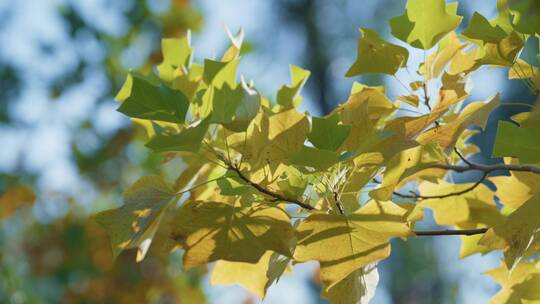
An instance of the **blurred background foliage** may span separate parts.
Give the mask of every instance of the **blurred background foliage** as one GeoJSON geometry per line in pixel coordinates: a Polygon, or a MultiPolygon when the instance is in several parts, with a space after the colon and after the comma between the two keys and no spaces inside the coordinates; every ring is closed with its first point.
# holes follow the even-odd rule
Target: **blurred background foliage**
{"type": "MultiPolygon", "coordinates": [[[[161,37],[179,37],[192,30],[198,56],[214,56],[227,46],[226,36],[219,24],[225,22],[234,32],[240,24],[245,27],[247,41],[241,71],[262,84],[263,93],[268,95],[289,78],[287,64],[296,64],[313,72],[306,86],[303,109],[318,114],[327,113],[346,98],[353,80],[374,84],[386,84],[391,98],[400,94],[397,80],[374,76],[351,79],[342,77],[356,54],[357,27],[364,26],[374,28],[388,37],[387,19],[402,12],[405,1],[385,0],[355,1],[287,0],[265,1],[210,1],[168,0],[79,1],[75,0],[20,1],[0,0],[0,141],[3,146],[0,153],[0,303],[250,303],[256,299],[237,288],[209,288],[204,269],[182,272],[180,253],[166,256],[153,255],[140,263],[135,263],[134,252],[126,252],[113,262],[107,237],[103,230],[87,217],[94,212],[121,205],[121,191],[142,175],[160,174],[174,181],[184,165],[173,163],[158,173],[163,156],[149,154],[144,145],[144,131],[137,129],[115,111],[114,97],[129,69],[151,74],[153,66],[161,61],[159,46],[161,37]]],[[[415,239],[406,242],[394,241],[392,257],[382,263],[381,284],[374,303],[481,303],[497,290],[495,285],[479,273],[498,263],[498,256],[484,258],[489,262],[472,257],[457,267],[458,239],[446,238],[441,240],[415,239]]],[[[316,265],[295,269],[295,279],[287,278],[270,291],[268,302],[312,303],[320,301],[316,265]]],[[[501,90],[505,100],[531,102],[534,98],[518,80],[506,81],[504,72],[488,71],[474,79],[479,90],[471,99],[483,99],[501,90]]],[[[484,1],[460,1],[460,13],[467,20],[475,10],[488,17],[496,15],[496,0],[484,1]]],[[[492,126],[474,140],[488,149],[480,158],[489,158],[493,130],[492,126]]],[[[518,108],[499,109],[491,121],[519,112],[518,108]]]]}

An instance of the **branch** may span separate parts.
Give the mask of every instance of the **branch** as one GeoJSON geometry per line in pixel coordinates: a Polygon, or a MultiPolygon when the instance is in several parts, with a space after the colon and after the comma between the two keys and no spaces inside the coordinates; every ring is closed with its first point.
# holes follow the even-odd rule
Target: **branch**
{"type": "Polygon", "coordinates": [[[297,199],[288,198],[280,194],[265,188],[262,186],[252,181],[239,170],[241,169],[226,161],[225,162],[229,169],[237,173],[238,177],[249,185],[257,190],[262,193],[274,198],[277,201],[283,201],[292,203],[297,205],[305,209],[312,210],[315,208],[310,205],[297,199]]]}
{"type": "Polygon", "coordinates": [[[417,231],[413,231],[413,233],[417,236],[438,236],[459,235],[467,235],[467,236],[480,234],[484,234],[490,228],[480,228],[476,229],[456,230],[449,229],[443,230],[435,230],[417,231]]]}
{"type": "Polygon", "coordinates": [[[393,192],[393,194],[399,197],[406,198],[421,199],[419,200],[426,199],[441,199],[453,196],[458,196],[464,194],[473,190],[481,184],[486,178],[488,174],[485,171],[481,178],[470,187],[467,188],[460,191],[448,193],[440,195],[423,195],[417,194],[412,192],[411,194],[405,194],[397,192],[393,192]]]}

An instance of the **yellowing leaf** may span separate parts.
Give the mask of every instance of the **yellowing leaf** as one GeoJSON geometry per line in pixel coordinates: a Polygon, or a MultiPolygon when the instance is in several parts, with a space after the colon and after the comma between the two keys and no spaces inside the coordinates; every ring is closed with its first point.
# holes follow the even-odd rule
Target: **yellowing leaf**
{"type": "Polygon", "coordinates": [[[351,303],[362,304],[368,304],[371,299],[375,296],[375,292],[379,281],[379,276],[377,268],[373,265],[369,265],[353,272],[349,276],[332,287],[327,291],[322,290],[321,296],[328,299],[333,304],[347,304],[351,303]]]}
{"type": "Polygon", "coordinates": [[[537,193],[530,199],[508,217],[505,222],[490,229],[488,231],[480,241],[480,244],[488,247],[492,249],[500,249],[504,250],[506,266],[511,270],[522,257],[524,253],[538,236],[538,232],[540,228],[540,221],[538,215],[540,212],[540,194],[537,193]]]}
{"type": "Polygon", "coordinates": [[[302,98],[298,95],[309,77],[310,72],[299,67],[292,65],[290,66],[291,80],[291,85],[283,85],[279,90],[277,94],[277,103],[283,107],[287,108],[297,106],[300,102],[302,98]]]}
{"type": "Polygon", "coordinates": [[[219,284],[238,284],[250,291],[262,299],[270,285],[277,281],[286,269],[291,259],[279,255],[268,250],[260,259],[257,263],[235,262],[224,261],[224,260],[217,261],[212,271],[210,280],[212,285],[219,284]]]}
{"type": "Polygon", "coordinates": [[[309,122],[306,116],[293,108],[285,111],[270,115],[262,110],[248,127],[247,134],[247,140],[245,144],[242,137],[241,141],[235,144],[235,148],[243,154],[245,160],[250,163],[252,172],[267,165],[274,167],[287,161],[290,154],[301,150],[304,142],[309,131],[309,122]]]}
{"type": "MultiPolygon", "coordinates": [[[[490,210],[497,211],[496,206],[493,200],[494,193],[486,186],[481,184],[472,190],[460,195],[449,196],[444,198],[440,198],[426,199],[421,201],[422,206],[433,209],[436,223],[440,225],[451,225],[477,224],[472,215],[472,209],[483,209],[484,213],[490,210]]],[[[421,196],[433,196],[449,194],[463,191],[472,187],[474,183],[457,184],[453,184],[440,180],[438,183],[424,182],[418,186],[421,196]]]]}
{"type": "Polygon", "coordinates": [[[359,84],[354,84],[351,95],[347,102],[335,109],[334,112],[339,114],[344,125],[348,125],[352,126],[350,134],[340,148],[347,151],[354,151],[361,147],[361,145],[375,135],[375,125],[381,120],[392,113],[396,108],[389,99],[385,96],[384,91],[377,87],[370,87],[359,84]]]}
{"type": "Polygon", "coordinates": [[[406,6],[406,13],[401,16],[390,19],[390,25],[394,36],[414,47],[426,50],[432,47],[442,38],[451,31],[458,27],[461,21],[462,17],[456,15],[457,5],[451,4],[446,5],[446,0],[408,0],[406,6]]]}
{"type": "Polygon", "coordinates": [[[390,202],[381,202],[371,201],[354,213],[349,215],[314,213],[300,223],[298,227],[298,241],[294,257],[296,261],[301,262],[313,260],[319,261],[321,268],[321,279],[325,287],[325,291],[330,292],[331,288],[359,269],[369,264],[388,257],[390,253],[389,239],[393,237],[405,237],[411,234],[404,217],[406,210],[390,202]]]}
{"type": "Polygon", "coordinates": [[[398,96],[397,99],[415,107],[419,107],[418,106],[420,99],[418,95],[416,95],[412,94],[414,95],[398,96]]]}
{"type": "MultiPolygon", "coordinates": [[[[498,176],[490,177],[489,180],[495,185],[497,189],[495,193],[501,204],[512,209],[516,209],[520,207],[534,195],[534,193],[540,190],[540,176],[534,173],[522,172],[511,172],[511,176],[498,176]]],[[[504,163],[509,163],[506,158],[504,163]]]]}
{"type": "MultiPolygon", "coordinates": [[[[490,303],[495,304],[516,304],[527,303],[522,301],[520,292],[517,292],[514,288],[520,285],[533,276],[536,276],[540,271],[539,267],[533,263],[523,262],[519,262],[512,270],[508,269],[504,263],[499,267],[488,271],[486,274],[493,278],[502,288],[491,300],[490,303]]],[[[538,285],[537,285],[530,289],[535,290],[538,285]]]]}
{"type": "Polygon", "coordinates": [[[184,256],[184,267],[187,269],[214,261],[221,260],[240,262],[256,263],[268,249],[286,256],[291,256],[290,247],[294,232],[290,223],[290,219],[285,211],[277,207],[269,206],[269,203],[253,204],[247,208],[218,202],[201,202],[197,201],[188,203],[180,208],[171,236],[186,250],[184,256]]]}
{"type": "Polygon", "coordinates": [[[111,243],[114,257],[117,257],[123,250],[131,248],[139,248],[137,259],[139,261],[143,259],[150,245],[152,239],[158,227],[162,216],[168,205],[175,196],[175,192],[165,183],[161,177],[155,176],[147,176],[140,179],[136,182],[123,194],[125,201],[124,205],[119,208],[100,212],[92,217],[108,232],[111,243]]]}
{"type": "Polygon", "coordinates": [[[358,45],[357,58],[346,74],[349,77],[363,74],[378,73],[393,75],[396,73],[399,68],[406,65],[408,58],[408,52],[406,48],[390,43],[380,38],[380,37],[375,31],[365,28],[361,28],[360,31],[362,33],[363,37],[358,40],[358,45]]]}
{"type": "Polygon", "coordinates": [[[18,208],[26,204],[31,205],[33,204],[36,198],[35,194],[31,188],[27,186],[23,185],[19,185],[12,187],[8,188],[5,192],[0,195],[0,219],[7,217],[14,213],[18,208]]]}
{"type": "Polygon", "coordinates": [[[190,32],[182,38],[166,38],[161,40],[161,47],[163,58],[163,62],[158,67],[159,74],[161,78],[167,81],[172,81],[174,78],[174,69],[179,67],[182,68],[188,68],[191,62],[193,51],[190,41],[190,32]]]}
{"type": "Polygon", "coordinates": [[[457,118],[452,119],[449,123],[442,125],[440,124],[422,133],[417,139],[418,142],[424,145],[430,143],[437,143],[439,146],[448,151],[454,147],[459,137],[465,129],[474,125],[484,128],[492,111],[500,105],[500,101],[499,94],[487,102],[476,102],[468,104],[459,114],[457,118]]]}
{"type": "Polygon", "coordinates": [[[480,49],[481,51],[478,55],[476,60],[477,64],[486,65],[492,65],[509,67],[513,65],[519,53],[524,46],[524,42],[522,38],[516,32],[512,32],[497,43],[487,43],[483,45],[480,49]]]}
{"type": "Polygon", "coordinates": [[[468,44],[460,41],[455,33],[456,32],[450,32],[446,37],[440,44],[438,51],[436,52],[431,60],[430,59],[426,60],[425,65],[427,71],[425,71],[427,81],[428,80],[434,78],[438,78],[444,70],[450,61],[454,58],[456,54],[468,45],[468,44]]]}

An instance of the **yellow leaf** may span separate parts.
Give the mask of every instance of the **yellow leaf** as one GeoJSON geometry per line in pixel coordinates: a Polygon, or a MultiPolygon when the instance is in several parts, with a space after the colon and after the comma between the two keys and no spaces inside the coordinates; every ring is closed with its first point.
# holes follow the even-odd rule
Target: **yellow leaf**
{"type": "Polygon", "coordinates": [[[505,222],[494,227],[488,230],[479,243],[492,249],[503,249],[505,257],[505,262],[508,268],[512,269],[538,237],[538,233],[540,226],[540,221],[538,215],[540,212],[540,194],[537,193],[515,211],[509,215],[505,222]]]}
{"type": "MultiPolygon", "coordinates": [[[[510,172],[510,176],[499,176],[489,177],[489,180],[494,183],[497,189],[495,193],[501,204],[512,209],[517,209],[533,196],[540,188],[540,176],[534,173],[522,172],[514,172],[510,172]]],[[[505,163],[511,164],[511,158],[505,158],[505,163]]]]}
{"type": "MultiPolygon", "coordinates": [[[[440,225],[455,225],[459,224],[463,225],[472,221],[471,209],[475,208],[477,209],[481,208],[488,209],[497,210],[493,199],[494,193],[486,186],[481,184],[472,190],[460,195],[456,195],[443,198],[424,199],[420,203],[425,207],[433,209],[436,223],[440,225]]],[[[441,195],[463,191],[472,187],[475,183],[455,184],[449,183],[440,179],[438,183],[424,182],[419,185],[420,196],[434,196],[441,195]]]]}
{"type": "Polygon", "coordinates": [[[271,250],[286,256],[291,256],[290,243],[294,233],[289,217],[285,211],[277,207],[271,207],[268,203],[254,204],[248,207],[237,206],[218,202],[202,202],[194,201],[182,206],[175,221],[176,225],[171,234],[176,241],[180,243],[186,251],[184,255],[184,267],[187,269],[221,259],[229,261],[254,263],[258,262],[267,250],[271,250]]]}
{"type": "Polygon", "coordinates": [[[422,133],[417,139],[418,142],[424,145],[430,143],[436,143],[448,152],[454,147],[459,137],[466,128],[475,125],[482,127],[484,129],[491,112],[499,106],[500,102],[499,94],[486,103],[480,102],[469,103],[459,114],[458,118],[452,119],[449,123],[442,125],[440,124],[422,133]]]}
{"type": "Polygon", "coordinates": [[[327,292],[335,285],[345,279],[352,273],[369,264],[388,257],[390,253],[389,239],[393,237],[405,237],[411,234],[405,218],[406,210],[391,202],[378,202],[372,200],[353,214],[346,215],[319,213],[314,213],[300,223],[298,227],[298,241],[294,257],[296,261],[303,262],[314,260],[319,261],[321,268],[321,279],[327,292]]]}
{"type": "Polygon", "coordinates": [[[321,296],[329,300],[333,304],[347,304],[351,303],[364,304],[368,304],[370,300],[374,297],[379,280],[379,274],[376,265],[369,265],[353,272],[343,280],[338,283],[326,291],[324,289],[321,293],[321,296]]]}
{"type": "Polygon", "coordinates": [[[250,291],[262,299],[265,295],[267,290],[272,284],[278,280],[283,273],[288,267],[290,259],[280,255],[271,251],[266,251],[257,263],[233,262],[221,260],[217,261],[212,271],[210,280],[212,285],[219,284],[238,284],[250,291]]]}

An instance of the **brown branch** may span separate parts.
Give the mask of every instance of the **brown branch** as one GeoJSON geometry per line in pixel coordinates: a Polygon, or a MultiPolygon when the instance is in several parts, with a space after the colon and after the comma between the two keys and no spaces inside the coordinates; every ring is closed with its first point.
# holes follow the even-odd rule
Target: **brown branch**
{"type": "Polygon", "coordinates": [[[459,235],[466,235],[470,236],[471,235],[484,234],[490,228],[480,228],[476,229],[454,230],[451,229],[441,230],[412,231],[417,236],[438,236],[459,235]]]}
{"type": "Polygon", "coordinates": [[[312,210],[315,208],[306,203],[299,200],[286,197],[285,196],[270,190],[252,181],[246,176],[244,175],[238,167],[226,161],[225,160],[225,164],[229,167],[228,168],[236,173],[240,179],[241,179],[250,186],[254,188],[258,191],[273,198],[277,201],[282,201],[292,203],[297,205],[305,209],[312,210]]]}
{"type": "Polygon", "coordinates": [[[393,192],[393,194],[399,197],[406,198],[421,199],[419,200],[426,199],[441,199],[453,196],[458,196],[464,194],[473,190],[481,184],[486,178],[488,174],[484,172],[484,173],[480,179],[471,186],[467,188],[460,191],[447,193],[446,194],[438,195],[422,195],[414,193],[409,194],[405,194],[397,192],[393,192]]]}

